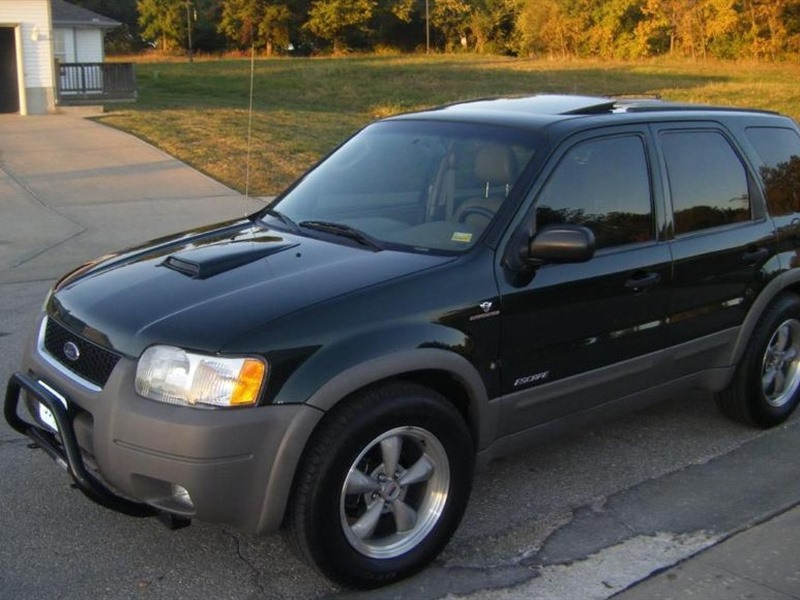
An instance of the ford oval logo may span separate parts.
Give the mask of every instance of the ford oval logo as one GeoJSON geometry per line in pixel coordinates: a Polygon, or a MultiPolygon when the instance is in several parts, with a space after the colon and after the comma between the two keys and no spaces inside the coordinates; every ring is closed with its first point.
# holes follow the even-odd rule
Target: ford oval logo
{"type": "Polygon", "coordinates": [[[73,362],[77,361],[80,357],[80,350],[76,344],[71,341],[69,341],[64,344],[63,349],[64,354],[67,359],[73,362]]]}

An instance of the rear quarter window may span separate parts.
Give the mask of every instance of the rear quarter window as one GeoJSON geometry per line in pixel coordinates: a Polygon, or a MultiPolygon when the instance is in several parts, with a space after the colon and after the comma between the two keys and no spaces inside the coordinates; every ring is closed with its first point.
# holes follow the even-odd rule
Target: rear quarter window
{"type": "Polygon", "coordinates": [[[756,150],[762,162],[759,171],[764,187],[768,209],[772,216],[781,216],[800,212],[800,136],[794,129],[774,127],[751,127],[746,130],[746,135],[756,150]]]}

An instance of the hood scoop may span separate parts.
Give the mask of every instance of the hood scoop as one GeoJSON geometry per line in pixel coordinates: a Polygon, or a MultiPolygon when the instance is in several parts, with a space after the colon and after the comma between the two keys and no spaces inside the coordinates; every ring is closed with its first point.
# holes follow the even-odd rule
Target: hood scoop
{"type": "Polygon", "coordinates": [[[261,238],[225,243],[221,243],[185,250],[168,256],[161,265],[194,279],[206,279],[277,253],[299,246],[299,243],[281,243],[281,238],[261,238]]]}

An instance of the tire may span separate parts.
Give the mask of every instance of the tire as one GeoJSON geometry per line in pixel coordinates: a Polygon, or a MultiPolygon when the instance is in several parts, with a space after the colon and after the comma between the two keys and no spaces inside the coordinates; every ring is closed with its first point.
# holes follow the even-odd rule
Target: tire
{"type": "Polygon", "coordinates": [[[309,443],[298,472],[287,516],[288,533],[291,541],[303,557],[332,581],[347,587],[368,589],[378,587],[409,576],[425,567],[441,552],[456,529],[465,510],[471,488],[474,460],[472,439],[462,416],[445,398],[429,389],[410,383],[396,383],[366,390],[333,409],[309,443]]]}
{"type": "Polygon", "coordinates": [[[773,427],[785,421],[796,408],[800,399],[800,296],[784,292],[765,311],[752,334],[746,350],[738,366],[733,380],[728,388],[717,395],[716,402],[722,413],[733,420],[749,425],[764,428],[773,427]]]}

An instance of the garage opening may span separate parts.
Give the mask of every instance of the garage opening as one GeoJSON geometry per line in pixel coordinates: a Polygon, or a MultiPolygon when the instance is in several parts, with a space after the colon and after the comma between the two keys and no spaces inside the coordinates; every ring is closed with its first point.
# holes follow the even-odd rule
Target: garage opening
{"type": "Polygon", "coordinates": [[[15,29],[12,27],[0,27],[0,113],[15,113],[19,111],[19,95],[17,65],[17,58],[15,36],[15,29]]]}

